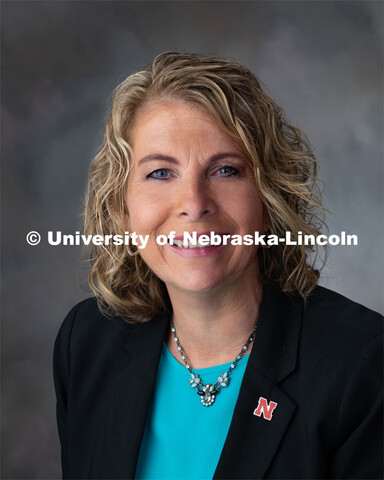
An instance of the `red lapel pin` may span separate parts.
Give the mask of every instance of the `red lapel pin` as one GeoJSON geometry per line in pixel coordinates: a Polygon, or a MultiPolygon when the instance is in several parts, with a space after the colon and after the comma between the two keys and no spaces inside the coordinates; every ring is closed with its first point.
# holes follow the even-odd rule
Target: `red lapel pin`
{"type": "Polygon", "coordinates": [[[264,397],[260,397],[259,399],[257,408],[254,410],[253,414],[259,417],[263,416],[263,418],[270,421],[272,418],[273,413],[278,404],[276,402],[272,401],[268,402],[264,397]]]}

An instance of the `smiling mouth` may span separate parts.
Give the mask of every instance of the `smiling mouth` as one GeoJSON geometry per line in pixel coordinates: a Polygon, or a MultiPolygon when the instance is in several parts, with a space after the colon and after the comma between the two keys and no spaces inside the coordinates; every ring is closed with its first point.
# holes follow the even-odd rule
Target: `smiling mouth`
{"type": "Polygon", "coordinates": [[[176,236],[168,239],[168,244],[172,247],[182,250],[193,250],[214,249],[222,246],[227,243],[225,243],[226,237],[230,237],[230,235],[222,232],[215,232],[214,230],[211,231],[203,232],[199,233],[195,232],[190,233],[185,231],[183,235],[176,236]]]}
{"type": "Polygon", "coordinates": [[[211,248],[219,245],[216,244],[212,244],[205,242],[202,243],[198,241],[197,240],[197,244],[188,241],[176,240],[171,241],[173,242],[169,242],[169,244],[175,247],[182,249],[198,249],[211,248]]]}

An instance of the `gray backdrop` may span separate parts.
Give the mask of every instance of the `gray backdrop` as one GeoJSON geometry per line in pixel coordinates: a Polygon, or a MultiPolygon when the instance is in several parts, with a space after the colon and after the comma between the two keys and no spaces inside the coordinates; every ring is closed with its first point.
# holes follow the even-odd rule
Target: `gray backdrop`
{"type": "Polygon", "coordinates": [[[235,59],[248,66],[260,76],[275,99],[284,106],[289,119],[305,131],[314,147],[321,166],[320,175],[326,185],[324,201],[330,210],[329,223],[331,232],[345,231],[359,235],[359,247],[334,247],[321,283],[376,310],[383,311],[382,213],[383,43],[383,3],[379,1],[268,1],[238,2],[205,1],[164,2],[78,1],[2,1],[2,382],[2,479],[56,479],[60,477],[59,450],[55,420],[55,402],[51,369],[53,342],[60,324],[70,307],[90,294],[85,288],[86,264],[80,260],[81,247],[52,247],[44,240],[35,248],[26,244],[25,237],[30,230],[37,230],[44,236],[49,229],[72,233],[80,227],[80,214],[88,166],[100,143],[107,103],[111,92],[125,76],[151,62],[155,55],[168,49],[220,55],[235,59]]]}

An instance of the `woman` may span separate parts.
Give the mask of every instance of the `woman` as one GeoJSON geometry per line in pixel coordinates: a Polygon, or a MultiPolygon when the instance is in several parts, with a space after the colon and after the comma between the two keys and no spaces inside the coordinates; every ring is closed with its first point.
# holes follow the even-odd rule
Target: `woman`
{"type": "Polygon", "coordinates": [[[314,268],[319,255],[317,246],[277,244],[266,246],[223,241],[252,234],[284,236],[286,232],[319,235],[323,209],[316,188],[316,161],[302,134],[285,120],[283,112],[263,91],[257,78],[245,67],[223,59],[171,52],[158,56],[148,68],[130,76],[116,89],[102,149],[92,163],[85,212],[85,229],[88,234],[112,235],[127,231],[147,239],[145,248],[131,237],[131,245],[94,246],[89,280],[95,296],[75,306],[65,320],[55,344],[54,369],[64,478],[217,479],[254,478],[382,478],[380,431],[381,419],[380,355],[382,322],[381,316],[327,289],[316,286],[320,272],[314,268]],[[203,235],[212,231],[220,241],[203,244],[203,235]],[[183,237],[196,231],[197,244],[183,237]]]}

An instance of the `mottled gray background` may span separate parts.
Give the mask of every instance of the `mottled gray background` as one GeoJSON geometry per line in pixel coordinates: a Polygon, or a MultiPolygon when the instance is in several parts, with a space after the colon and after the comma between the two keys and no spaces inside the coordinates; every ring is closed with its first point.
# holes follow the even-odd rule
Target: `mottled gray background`
{"type": "Polygon", "coordinates": [[[88,166],[101,141],[103,122],[110,93],[125,76],[151,62],[156,54],[168,50],[201,52],[233,58],[253,69],[264,81],[273,97],[285,107],[288,117],[306,132],[314,147],[321,166],[320,175],[326,186],[324,200],[331,212],[329,219],[331,233],[342,230],[359,235],[359,247],[334,247],[322,283],[376,310],[383,311],[382,213],[383,45],[383,3],[379,1],[192,2],[36,1],[2,1],[2,356],[2,479],[56,479],[60,477],[59,450],[55,420],[55,402],[51,369],[53,342],[60,324],[70,307],[90,294],[84,289],[86,265],[80,261],[80,247],[51,247],[44,242],[33,248],[25,242],[26,232],[56,230],[71,233],[79,228],[81,207],[88,166]]]}

